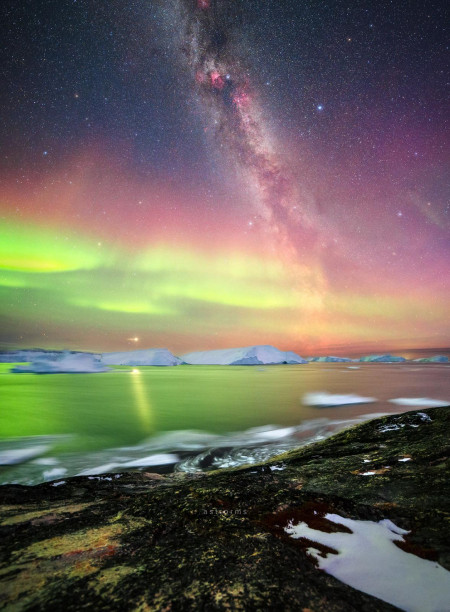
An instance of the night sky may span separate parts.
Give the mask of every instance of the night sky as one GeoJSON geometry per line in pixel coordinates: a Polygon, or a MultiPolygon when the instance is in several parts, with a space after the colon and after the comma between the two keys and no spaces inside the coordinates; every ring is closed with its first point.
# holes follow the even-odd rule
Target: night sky
{"type": "Polygon", "coordinates": [[[98,350],[167,347],[176,352],[267,343],[303,354],[348,353],[449,346],[450,238],[448,182],[446,13],[439,2],[280,0],[3,0],[0,8],[2,28],[0,112],[0,348],[33,346],[98,350]]]}

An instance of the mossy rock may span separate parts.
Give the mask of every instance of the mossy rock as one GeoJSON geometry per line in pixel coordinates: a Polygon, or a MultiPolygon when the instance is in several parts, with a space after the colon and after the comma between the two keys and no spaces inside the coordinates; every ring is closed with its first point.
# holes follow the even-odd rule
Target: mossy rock
{"type": "Polygon", "coordinates": [[[349,518],[378,521],[387,518],[410,532],[404,542],[408,552],[437,561],[450,570],[449,408],[437,408],[377,419],[340,433],[322,442],[295,450],[256,466],[191,475],[177,474],[166,476],[148,473],[109,474],[98,477],[79,477],[31,487],[11,485],[0,487],[1,511],[0,608],[11,610],[175,610],[284,610],[317,612],[394,610],[393,606],[350,587],[318,569],[304,542],[287,537],[284,528],[289,520],[317,521],[330,511],[349,518]]]}

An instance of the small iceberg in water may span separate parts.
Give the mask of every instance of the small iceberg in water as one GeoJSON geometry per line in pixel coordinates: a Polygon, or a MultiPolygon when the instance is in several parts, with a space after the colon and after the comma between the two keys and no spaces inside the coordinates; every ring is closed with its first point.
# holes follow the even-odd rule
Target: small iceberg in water
{"type": "Polygon", "coordinates": [[[38,445],[36,446],[32,446],[25,448],[18,448],[0,449],[0,465],[12,465],[22,463],[46,453],[51,447],[48,445],[38,445]]]}
{"type": "Polygon", "coordinates": [[[312,407],[330,407],[354,404],[371,403],[377,401],[377,399],[372,397],[365,397],[354,394],[333,394],[326,392],[314,392],[312,393],[308,393],[303,396],[303,404],[312,407]]]}
{"type": "Polygon", "coordinates": [[[429,408],[434,407],[444,407],[450,405],[450,401],[446,401],[433,399],[429,398],[395,398],[393,399],[387,400],[391,403],[402,406],[421,407],[427,407],[429,408]]]}

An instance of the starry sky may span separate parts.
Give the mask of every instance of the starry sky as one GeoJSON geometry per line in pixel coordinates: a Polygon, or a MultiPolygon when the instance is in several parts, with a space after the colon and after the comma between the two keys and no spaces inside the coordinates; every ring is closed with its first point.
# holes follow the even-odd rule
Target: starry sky
{"type": "Polygon", "coordinates": [[[433,1],[301,0],[3,0],[0,105],[0,348],[38,347],[95,350],[166,347],[175,353],[264,343],[305,354],[345,354],[449,346],[450,226],[448,193],[447,76],[444,3],[433,1]]]}

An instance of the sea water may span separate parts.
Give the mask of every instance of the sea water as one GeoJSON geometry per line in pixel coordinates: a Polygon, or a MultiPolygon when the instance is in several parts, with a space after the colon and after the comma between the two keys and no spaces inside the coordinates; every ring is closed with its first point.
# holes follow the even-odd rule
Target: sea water
{"type": "Polygon", "coordinates": [[[0,364],[0,483],[14,482],[28,484],[81,474],[93,475],[109,472],[141,470],[165,472],[174,470],[193,471],[222,468],[260,461],[297,446],[319,440],[343,428],[377,415],[395,413],[439,403],[450,404],[450,364],[421,364],[409,362],[388,364],[366,363],[311,363],[306,365],[244,366],[115,367],[112,372],[97,374],[10,374],[11,364],[0,364]],[[391,402],[400,399],[416,400],[412,402],[391,402]]]}

